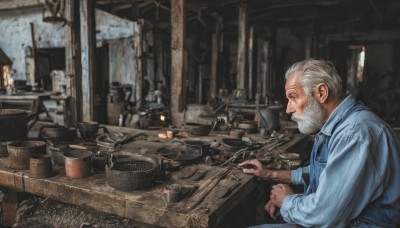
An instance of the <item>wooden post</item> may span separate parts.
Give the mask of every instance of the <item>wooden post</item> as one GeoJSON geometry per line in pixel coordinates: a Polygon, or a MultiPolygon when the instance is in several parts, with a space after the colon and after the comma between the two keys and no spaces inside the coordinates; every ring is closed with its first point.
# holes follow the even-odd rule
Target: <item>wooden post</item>
{"type": "Polygon", "coordinates": [[[96,59],[95,55],[96,45],[96,35],[95,31],[96,27],[95,18],[95,2],[90,0],[81,0],[80,3],[81,38],[82,50],[81,54],[82,58],[82,99],[83,105],[82,112],[82,120],[86,121],[93,120],[94,99],[95,89],[93,81],[96,76],[96,59]]]}
{"type": "Polygon", "coordinates": [[[222,16],[217,16],[215,33],[212,34],[212,45],[211,66],[211,74],[210,91],[210,95],[211,97],[217,94],[217,87],[218,83],[217,79],[218,65],[218,55],[221,49],[220,50],[221,42],[221,31],[223,27],[223,21],[222,16]]]}
{"type": "Polygon", "coordinates": [[[257,70],[256,85],[256,90],[257,94],[261,95],[262,93],[262,84],[261,69],[262,69],[261,67],[262,65],[261,64],[263,60],[262,57],[263,57],[261,49],[262,48],[263,40],[264,39],[258,38],[257,41],[257,64],[257,70]]]}
{"type": "Polygon", "coordinates": [[[262,97],[266,97],[268,93],[268,89],[270,86],[271,81],[268,73],[269,71],[269,42],[267,41],[263,41],[261,47],[262,59],[261,64],[261,71],[262,91],[262,97]]]}
{"type": "Polygon", "coordinates": [[[178,125],[182,121],[178,113],[183,111],[184,107],[182,93],[185,88],[183,78],[184,80],[184,67],[185,45],[184,47],[186,36],[186,0],[171,0],[171,96],[170,100],[171,102],[171,120],[174,125],[178,125]]]}
{"type": "Polygon", "coordinates": [[[143,94],[143,79],[144,81],[143,74],[143,61],[142,63],[143,52],[141,40],[142,40],[143,32],[144,20],[139,20],[138,26],[136,26],[136,29],[134,33],[133,41],[135,49],[135,55],[137,74],[135,87],[136,89],[136,93],[135,97],[136,103],[136,109],[138,110],[142,108],[143,106],[144,99],[143,94]]]}
{"type": "Polygon", "coordinates": [[[69,107],[70,107],[67,111],[66,116],[71,118],[67,121],[68,125],[76,122],[81,119],[82,113],[82,89],[81,64],[80,31],[79,8],[79,0],[65,0],[65,18],[67,22],[67,26],[65,26],[65,48],[66,72],[65,72],[67,79],[67,90],[66,88],[67,95],[71,97],[69,107]]]}
{"type": "Polygon", "coordinates": [[[245,82],[246,60],[246,37],[247,15],[247,6],[243,5],[242,4],[239,8],[238,25],[238,44],[237,71],[237,80],[236,84],[238,89],[245,89],[245,82]]]}
{"type": "Polygon", "coordinates": [[[212,45],[211,64],[211,75],[210,88],[210,92],[209,96],[212,97],[216,95],[217,85],[217,75],[218,57],[218,33],[213,33],[212,36],[212,45]]]}
{"type": "Polygon", "coordinates": [[[254,26],[250,26],[249,36],[248,43],[248,97],[249,99],[253,99],[253,48],[254,30],[254,26]]]}
{"type": "Polygon", "coordinates": [[[3,222],[2,226],[3,225],[7,227],[11,227],[15,224],[18,206],[19,203],[28,198],[28,194],[25,193],[20,191],[20,190],[8,188],[3,188],[2,190],[5,196],[4,197],[2,201],[3,222]]]}

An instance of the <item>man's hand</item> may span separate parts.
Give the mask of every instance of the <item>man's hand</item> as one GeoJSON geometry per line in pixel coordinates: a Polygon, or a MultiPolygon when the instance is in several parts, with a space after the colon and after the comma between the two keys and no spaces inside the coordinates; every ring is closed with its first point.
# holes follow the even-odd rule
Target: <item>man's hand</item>
{"type": "Polygon", "coordinates": [[[272,188],[270,196],[270,201],[272,201],[273,202],[275,206],[281,207],[284,199],[286,196],[294,194],[293,190],[287,185],[283,184],[278,184],[273,186],[272,187],[272,188]]]}
{"type": "Polygon", "coordinates": [[[276,219],[279,214],[277,208],[274,203],[270,200],[269,200],[265,206],[264,209],[265,207],[265,209],[269,214],[272,219],[276,220],[276,219]]]}
{"type": "Polygon", "coordinates": [[[243,168],[243,172],[248,174],[252,174],[266,180],[270,179],[270,170],[263,166],[259,160],[254,159],[252,160],[248,160],[243,162],[238,165],[243,168]]]}

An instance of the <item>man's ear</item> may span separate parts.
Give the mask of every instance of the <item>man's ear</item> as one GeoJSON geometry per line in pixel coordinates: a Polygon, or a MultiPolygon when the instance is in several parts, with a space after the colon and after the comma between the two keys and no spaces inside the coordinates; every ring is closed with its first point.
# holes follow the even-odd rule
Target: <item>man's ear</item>
{"type": "Polygon", "coordinates": [[[324,103],[327,101],[329,94],[329,89],[326,83],[320,83],[315,87],[314,94],[316,100],[320,102],[319,103],[323,104],[324,103]]]}

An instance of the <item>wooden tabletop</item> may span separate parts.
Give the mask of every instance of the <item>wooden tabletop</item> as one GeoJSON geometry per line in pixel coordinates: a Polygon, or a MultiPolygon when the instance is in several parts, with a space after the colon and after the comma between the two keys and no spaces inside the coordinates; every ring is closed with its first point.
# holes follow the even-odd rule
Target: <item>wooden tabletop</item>
{"type": "Polygon", "coordinates": [[[0,94],[0,100],[33,100],[42,99],[46,99],[50,98],[51,93],[49,92],[33,93],[35,92],[23,92],[25,93],[7,94],[0,94]]]}
{"type": "MultiPolygon", "coordinates": [[[[104,172],[96,172],[84,179],[70,179],[66,177],[63,167],[59,167],[57,175],[46,179],[30,178],[28,170],[17,171],[9,168],[9,158],[0,158],[0,185],[21,192],[25,192],[40,196],[47,197],[67,203],[76,205],[85,206],[104,212],[128,218],[142,223],[166,227],[216,227],[230,211],[255,189],[256,183],[253,176],[242,173],[240,169],[197,164],[188,165],[177,171],[170,172],[170,176],[164,181],[155,183],[150,189],[138,191],[123,192],[110,187],[107,183],[104,172]],[[192,193],[177,203],[169,203],[164,189],[173,184],[178,184],[182,186],[197,187],[192,193]],[[228,169],[228,174],[220,180],[212,182],[213,178],[228,169]],[[199,179],[193,177],[185,178],[192,172],[205,173],[199,179]],[[215,185],[207,194],[201,195],[204,189],[211,184],[215,185]],[[195,201],[200,198],[199,202],[195,201]]],[[[140,131],[131,129],[107,126],[110,132],[116,131],[128,133],[132,135],[143,132],[150,136],[145,140],[135,140],[124,145],[120,150],[134,154],[156,154],[158,149],[173,144],[174,139],[159,139],[155,136],[161,131],[140,131]]],[[[216,141],[223,136],[212,135],[199,138],[203,140],[216,141]]]]}

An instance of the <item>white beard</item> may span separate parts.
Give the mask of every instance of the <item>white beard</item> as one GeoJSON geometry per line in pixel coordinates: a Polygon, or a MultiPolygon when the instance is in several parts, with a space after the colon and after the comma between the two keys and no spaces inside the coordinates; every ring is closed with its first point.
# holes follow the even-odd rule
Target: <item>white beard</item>
{"type": "Polygon", "coordinates": [[[291,119],[296,122],[297,122],[298,126],[300,132],[304,134],[311,134],[319,130],[323,127],[326,115],[326,110],[317,102],[315,98],[311,96],[312,97],[308,97],[308,102],[304,110],[304,114],[295,114],[297,113],[292,114],[292,118],[291,119]]]}

